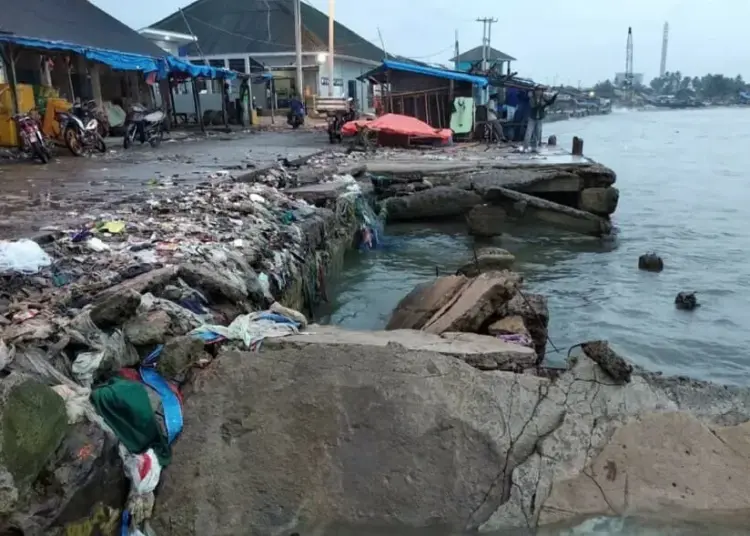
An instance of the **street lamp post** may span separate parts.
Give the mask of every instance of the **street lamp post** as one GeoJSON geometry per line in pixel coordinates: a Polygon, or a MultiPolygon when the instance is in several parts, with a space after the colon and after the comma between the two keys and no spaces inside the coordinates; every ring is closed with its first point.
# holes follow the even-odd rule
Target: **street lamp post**
{"type": "Polygon", "coordinates": [[[329,17],[328,54],[329,89],[329,96],[333,97],[334,85],[334,32],[335,10],[335,0],[329,0],[328,17],[329,17]]]}

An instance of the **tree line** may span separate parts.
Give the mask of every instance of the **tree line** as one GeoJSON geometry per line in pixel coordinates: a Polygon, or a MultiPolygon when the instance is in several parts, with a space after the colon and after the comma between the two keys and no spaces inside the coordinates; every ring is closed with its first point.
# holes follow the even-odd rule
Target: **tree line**
{"type": "MultiPolygon", "coordinates": [[[[734,98],[742,91],[748,91],[748,85],[743,79],[742,74],[735,77],[728,77],[721,74],[707,74],[701,77],[691,77],[683,74],[679,71],[667,72],[662,76],[655,78],[650,82],[648,87],[638,86],[634,88],[636,92],[646,93],[656,95],[673,95],[678,98],[687,97],[693,97],[703,100],[718,100],[734,98]]],[[[619,89],[609,79],[596,85],[591,89],[599,96],[605,98],[615,98],[619,89]]]]}

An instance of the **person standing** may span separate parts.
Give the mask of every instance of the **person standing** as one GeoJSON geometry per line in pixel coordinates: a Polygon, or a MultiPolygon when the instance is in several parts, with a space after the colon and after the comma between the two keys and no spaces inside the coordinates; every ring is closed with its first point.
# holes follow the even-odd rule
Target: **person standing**
{"type": "Polygon", "coordinates": [[[528,151],[537,152],[542,142],[542,133],[543,121],[546,115],[546,109],[554,103],[557,97],[557,93],[553,94],[549,99],[545,96],[543,88],[537,86],[530,95],[530,113],[524,139],[524,152],[528,151]]]}

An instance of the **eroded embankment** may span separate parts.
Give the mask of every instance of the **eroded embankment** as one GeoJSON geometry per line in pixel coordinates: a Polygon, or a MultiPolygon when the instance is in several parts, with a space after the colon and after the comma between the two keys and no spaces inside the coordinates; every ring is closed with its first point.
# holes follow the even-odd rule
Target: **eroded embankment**
{"type": "Polygon", "coordinates": [[[235,341],[242,347],[259,348],[265,334],[302,327],[306,320],[280,304],[305,311],[325,294],[325,280],[339,268],[357,230],[356,189],[319,208],[291,198],[270,186],[225,181],[130,206],[125,204],[105,213],[94,213],[88,225],[72,229],[48,229],[35,236],[36,242],[15,243],[3,251],[0,345],[0,482],[0,533],[39,534],[113,534],[126,507],[134,527],[150,517],[154,487],[160,478],[156,468],[169,465],[169,443],[180,429],[182,388],[190,382],[197,368],[209,365],[221,343],[235,341]],[[122,470],[128,449],[136,455],[141,474],[122,470]],[[283,329],[274,327],[276,319],[258,314],[270,306],[270,313],[281,314],[283,329]],[[30,254],[42,267],[21,267],[30,254]],[[135,480],[129,495],[126,474],[135,480]],[[118,442],[127,448],[118,454],[118,442]]]}

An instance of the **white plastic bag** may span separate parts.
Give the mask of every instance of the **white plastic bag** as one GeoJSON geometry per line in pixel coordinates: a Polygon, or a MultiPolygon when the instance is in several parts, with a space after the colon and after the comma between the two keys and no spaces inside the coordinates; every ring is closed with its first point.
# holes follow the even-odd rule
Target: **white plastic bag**
{"type": "Polygon", "coordinates": [[[52,261],[48,254],[34,241],[27,239],[22,239],[14,242],[4,241],[0,241],[0,272],[11,271],[29,273],[36,273],[43,267],[49,266],[52,261]]]}
{"type": "Polygon", "coordinates": [[[125,474],[131,482],[131,491],[137,494],[146,494],[154,491],[158,484],[160,479],[161,467],[153,449],[149,449],[144,453],[135,455],[129,452],[121,443],[119,447],[119,455],[123,461],[125,474]]]}

